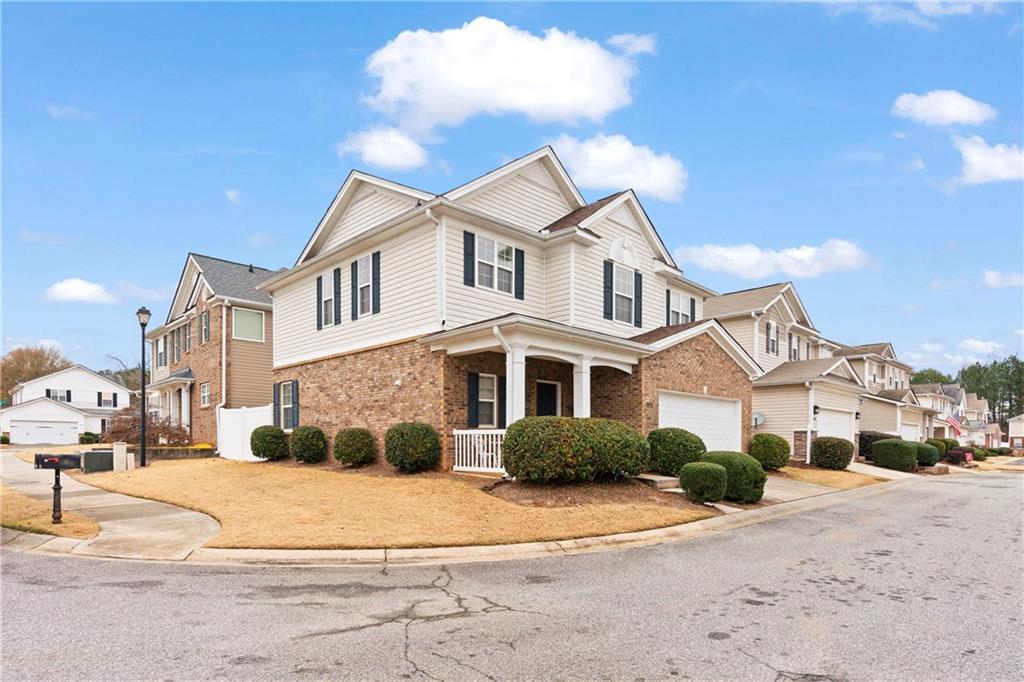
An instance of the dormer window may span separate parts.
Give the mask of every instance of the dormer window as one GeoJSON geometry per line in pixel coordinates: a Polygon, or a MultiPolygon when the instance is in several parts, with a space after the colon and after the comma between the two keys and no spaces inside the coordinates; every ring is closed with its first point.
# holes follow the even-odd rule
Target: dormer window
{"type": "Polygon", "coordinates": [[[689,298],[684,296],[678,292],[669,290],[669,324],[673,325],[686,323],[691,321],[689,318],[689,298]]]}
{"type": "Polygon", "coordinates": [[[613,280],[614,290],[614,320],[631,324],[634,320],[633,313],[635,293],[634,288],[634,271],[619,265],[615,263],[613,280]]]}
{"type": "Polygon", "coordinates": [[[490,289],[509,294],[513,294],[514,254],[513,246],[484,237],[477,236],[477,286],[490,289]]]}

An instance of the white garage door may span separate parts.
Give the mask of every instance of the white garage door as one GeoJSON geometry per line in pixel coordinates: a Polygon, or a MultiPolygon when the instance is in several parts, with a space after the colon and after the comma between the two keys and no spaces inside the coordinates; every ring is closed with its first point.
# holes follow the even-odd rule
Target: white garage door
{"type": "Polygon", "coordinates": [[[718,450],[740,451],[741,435],[741,404],[739,400],[720,399],[662,391],[659,395],[659,427],[678,427],[698,435],[704,442],[709,451],[718,450]]]}
{"type": "Polygon", "coordinates": [[[817,436],[824,436],[837,437],[853,441],[853,424],[852,413],[838,410],[820,409],[817,419],[817,436]]]}
{"type": "Polygon", "coordinates": [[[911,424],[903,423],[901,426],[901,435],[904,440],[914,441],[918,441],[920,432],[918,424],[911,424]]]}
{"type": "Polygon", "coordinates": [[[13,444],[74,444],[78,442],[78,427],[76,422],[46,422],[24,421],[11,421],[10,439],[13,444]]]}

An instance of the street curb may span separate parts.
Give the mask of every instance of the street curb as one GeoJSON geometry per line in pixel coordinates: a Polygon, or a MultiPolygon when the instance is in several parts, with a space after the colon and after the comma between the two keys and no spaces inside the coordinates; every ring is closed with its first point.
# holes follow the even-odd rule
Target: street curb
{"type": "MultiPolygon", "coordinates": [[[[196,565],[299,566],[349,566],[426,565],[497,561],[573,555],[650,546],[703,537],[834,505],[850,500],[881,494],[924,479],[895,480],[858,488],[828,493],[667,527],[634,532],[565,540],[497,545],[391,549],[309,550],[283,549],[242,549],[198,548],[180,561],[133,559],[93,555],[87,557],[108,560],[126,560],[196,565]]],[[[7,549],[54,555],[63,554],[83,559],[86,555],[72,551],[82,540],[24,532],[2,545],[7,549]],[[31,540],[22,540],[20,536],[32,536],[31,540]]]]}

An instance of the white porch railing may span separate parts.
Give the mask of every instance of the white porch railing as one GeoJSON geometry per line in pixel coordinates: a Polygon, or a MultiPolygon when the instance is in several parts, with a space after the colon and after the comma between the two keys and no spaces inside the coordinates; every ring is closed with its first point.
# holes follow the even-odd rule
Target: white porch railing
{"type": "Polygon", "coordinates": [[[454,471],[469,472],[504,473],[502,458],[502,446],[506,431],[502,429],[469,429],[465,430],[453,430],[455,446],[454,471]]]}

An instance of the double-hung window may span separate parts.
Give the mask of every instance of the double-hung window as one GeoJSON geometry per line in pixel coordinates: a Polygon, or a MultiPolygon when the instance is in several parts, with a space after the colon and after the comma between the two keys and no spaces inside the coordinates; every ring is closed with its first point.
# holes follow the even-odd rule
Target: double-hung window
{"type": "Polygon", "coordinates": [[[114,407],[114,393],[102,393],[99,401],[101,407],[114,407]]]}
{"type": "Polygon", "coordinates": [[[157,367],[163,367],[167,365],[166,356],[167,335],[163,335],[157,339],[156,345],[157,347],[157,367]]]}
{"type": "Polygon", "coordinates": [[[478,425],[482,427],[496,428],[497,424],[497,379],[496,375],[490,374],[480,374],[479,379],[478,402],[478,425]]]}
{"type": "Polygon", "coordinates": [[[189,352],[191,348],[192,338],[192,322],[190,321],[185,323],[184,330],[184,348],[185,352],[189,352]]]}
{"type": "Polygon", "coordinates": [[[173,361],[176,363],[180,361],[181,351],[181,335],[182,329],[179,327],[172,332],[173,340],[173,361]]]}
{"type": "Polygon", "coordinates": [[[200,383],[200,405],[203,407],[208,407],[210,404],[210,385],[208,382],[200,383]]]}
{"type": "Polygon", "coordinates": [[[293,383],[289,381],[280,383],[280,404],[281,416],[280,423],[283,429],[288,429],[293,428],[294,424],[294,408],[293,383]]]}
{"type": "Polygon", "coordinates": [[[503,293],[512,294],[514,278],[514,249],[510,245],[478,235],[477,240],[477,286],[492,289],[503,293]]]}
{"type": "Polygon", "coordinates": [[[779,355],[778,340],[778,324],[769,320],[766,324],[766,351],[770,354],[779,355]]]}
{"type": "Polygon", "coordinates": [[[799,354],[800,338],[791,333],[789,335],[789,360],[794,361],[799,360],[799,354]]]}
{"type": "Polygon", "coordinates": [[[673,325],[677,324],[681,324],[689,322],[688,299],[678,292],[670,290],[669,297],[670,302],[669,309],[669,324],[673,325]]]}
{"type": "Polygon", "coordinates": [[[205,311],[200,315],[199,328],[199,337],[201,344],[210,340],[210,320],[209,311],[205,311]]]}
{"type": "Polygon", "coordinates": [[[322,326],[327,327],[334,324],[334,302],[333,275],[329,273],[321,277],[322,286],[321,303],[322,326]]]}
{"type": "Polygon", "coordinates": [[[615,264],[613,278],[613,293],[614,297],[613,320],[632,324],[634,320],[634,270],[615,264]]]}
{"type": "Polygon", "coordinates": [[[357,264],[357,285],[358,315],[361,316],[371,314],[372,310],[372,255],[369,254],[358,259],[357,264]]]}
{"type": "Polygon", "coordinates": [[[50,398],[56,401],[61,402],[70,402],[70,390],[66,389],[50,389],[48,392],[50,398]]]}

